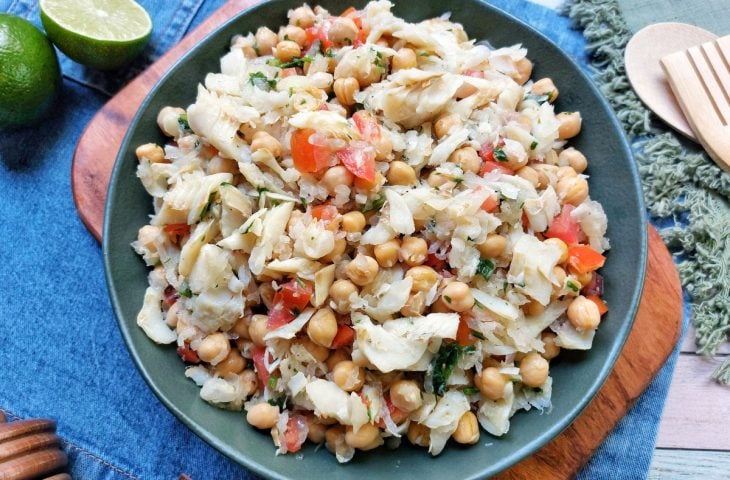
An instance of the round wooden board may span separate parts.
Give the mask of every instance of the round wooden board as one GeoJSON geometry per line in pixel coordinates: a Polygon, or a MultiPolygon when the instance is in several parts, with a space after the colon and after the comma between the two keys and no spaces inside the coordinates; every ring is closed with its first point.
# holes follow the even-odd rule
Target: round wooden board
{"type": "MultiPolygon", "coordinates": [[[[682,295],[678,276],[670,255],[655,229],[649,225],[649,249],[646,279],[642,299],[634,326],[614,369],[598,394],[576,421],[561,434],[535,454],[499,475],[499,479],[539,479],[544,480],[572,478],[588,460],[604,439],[623,417],[664,364],[679,339],[682,316],[682,295]]],[[[117,94],[96,114],[83,133],[76,148],[72,169],[72,190],[79,216],[94,236],[100,240],[107,187],[116,155],[129,123],[146,95],[165,71],[186,51],[209,32],[240,11],[256,3],[256,0],[232,0],[225,4],[166,54],[117,94]]]]}

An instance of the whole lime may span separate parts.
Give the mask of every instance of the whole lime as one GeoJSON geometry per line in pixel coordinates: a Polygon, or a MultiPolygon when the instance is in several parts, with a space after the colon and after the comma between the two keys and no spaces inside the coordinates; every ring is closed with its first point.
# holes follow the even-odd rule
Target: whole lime
{"type": "Polygon", "coordinates": [[[27,20],[10,14],[0,13],[0,88],[0,128],[23,126],[32,123],[45,114],[52,104],[54,98],[60,87],[60,70],[58,60],[52,44],[42,32],[27,20]]]}
{"type": "Polygon", "coordinates": [[[41,21],[49,37],[58,48],[70,58],[83,65],[102,70],[112,70],[122,67],[140,54],[148,42],[152,31],[152,22],[148,13],[133,0],[75,0],[71,2],[67,0],[40,0],[41,21]]]}

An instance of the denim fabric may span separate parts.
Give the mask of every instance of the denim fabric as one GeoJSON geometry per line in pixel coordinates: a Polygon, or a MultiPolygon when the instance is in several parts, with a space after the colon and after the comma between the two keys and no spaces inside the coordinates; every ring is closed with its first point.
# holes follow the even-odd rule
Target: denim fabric
{"type": "MultiPolygon", "coordinates": [[[[0,408],[14,418],[49,417],[58,420],[58,429],[70,458],[70,471],[75,479],[172,479],[184,472],[195,480],[255,478],[207,445],[170,414],[151,393],[133,365],[117,329],[107,295],[99,245],[86,231],[76,214],[71,195],[69,174],[74,147],[86,123],[116,89],[161,54],[221,4],[222,0],[178,0],[162,2],[141,1],[156,23],[153,38],[143,57],[126,70],[104,74],[88,70],[61,56],[64,75],[63,92],[48,118],[37,127],[0,135],[0,328],[0,408]]],[[[650,462],[657,425],[675,360],[671,361],[581,474],[581,478],[644,478],[650,462]]],[[[525,2],[495,0],[491,2],[547,33],[585,67],[584,40],[578,32],[571,30],[567,19],[550,10],[525,2]]],[[[25,0],[0,0],[0,10],[21,15],[39,24],[36,2],[25,0]]]]}

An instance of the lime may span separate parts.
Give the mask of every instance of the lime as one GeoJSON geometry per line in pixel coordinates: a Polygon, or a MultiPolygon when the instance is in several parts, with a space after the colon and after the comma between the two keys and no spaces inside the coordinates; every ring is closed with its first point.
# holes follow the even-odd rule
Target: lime
{"type": "Polygon", "coordinates": [[[33,122],[41,117],[51,105],[60,85],[60,71],[56,53],[47,37],[37,28],[25,19],[0,12],[0,86],[0,128],[22,126],[33,122]]]}
{"type": "Polygon", "coordinates": [[[138,4],[132,0],[41,0],[40,5],[42,22],[49,37],[63,53],[72,59],[84,65],[102,70],[113,70],[128,63],[141,53],[148,41],[152,30],[152,22],[147,12],[138,4]]]}

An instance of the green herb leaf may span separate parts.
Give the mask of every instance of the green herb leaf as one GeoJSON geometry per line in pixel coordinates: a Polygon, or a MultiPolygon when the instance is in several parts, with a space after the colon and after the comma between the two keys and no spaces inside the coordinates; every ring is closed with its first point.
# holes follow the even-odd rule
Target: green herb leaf
{"type": "Polygon", "coordinates": [[[335,56],[335,50],[329,46],[324,53],[325,56],[331,58],[335,56]]]}
{"type": "Polygon", "coordinates": [[[533,141],[530,146],[530,150],[535,150],[537,148],[538,144],[538,142],[537,141],[533,141]]]}
{"type": "Polygon", "coordinates": [[[451,303],[452,301],[451,297],[447,295],[445,295],[443,296],[447,303],[451,303]]]}
{"type": "Polygon", "coordinates": [[[430,57],[431,55],[430,53],[426,51],[423,51],[419,53],[419,56],[426,57],[430,57]]]}
{"type": "Polygon", "coordinates": [[[278,376],[276,375],[271,375],[268,380],[268,388],[273,390],[276,386],[278,380],[278,376]]]}
{"type": "Polygon", "coordinates": [[[260,89],[267,91],[276,88],[277,83],[276,80],[272,80],[268,79],[264,73],[259,71],[249,74],[249,80],[251,84],[260,89]]]}
{"type": "Polygon", "coordinates": [[[448,380],[458,362],[460,357],[464,354],[470,353],[475,351],[475,346],[460,347],[457,343],[452,342],[443,344],[432,361],[432,383],[434,392],[441,397],[445,393],[448,380]]]}
{"type": "Polygon", "coordinates": [[[571,280],[569,280],[566,282],[566,286],[570,289],[575,292],[579,292],[580,290],[580,285],[575,282],[571,280]]]}
{"type": "Polygon", "coordinates": [[[462,389],[462,393],[464,393],[464,395],[469,396],[473,395],[479,392],[479,391],[476,387],[468,386],[462,389]]]}
{"type": "Polygon", "coordinates": [[[283,69],[288,68],[296,67],[300,68],[304,68],[304,65],[313,61],[313,56],[308,55],[301,57],[295,57],[291,60],[287,62],[281,63],[280,61],[279,67],[283,69]]]}
{"type": "Polygon", "coordinates": [[[479,308],[485,308],[485,304],[484,306],[482,303],[475,299],[474,302],[475,306],[477,306],[479,308]]]}
{"type": "Polygon", "coordinates": [[[283,410],[286,406],[287,397],[285,396],[279,396],[281,397],[271,398],[268,401],[268,403],[273,406],[276,406],[283,410]]]}
{"type": "Polygon", "coordinates": [[[214,193],[210,193],[209,197],[207,202],[201,210],[199,217],[201,219],[203,219],[209,212],[212,206],[214,197],[214,193]]]}
{"type": "Polygon", "coordinates": [[[486,339],[484,335],[480,332],[473,329],[471,329],[470,332],[472,336],[481,340],[485,340],[486,339]]]}
{"type": "Polygon", "coordinates": [[[190,288],[187,283],[183,282],[180,286],[179,291],[178,289],[178,294],[183,297],[190,298],[192,297],[192,292],[190,288]]]}
{"type": "Polygon", "coordinates": [[[384,194],[380,194],[376,199],[374,199],[370,205],[366,205],[362,210],[363,213],[367,213],[371,211],[380,211],[384,205],[386,199],[384,194]]]}
{"type": "Polygon", "coordinates": [[[381,74],[386,72],[387,70],[387,62],[383,57],[382,53],[378,51],[375,52],[376,58],[374,62],[374,63],[379,70],[380,70],[381,74]]]}
{"type": "Polygon", "coordinates": [[[304,208],[306,208],[308,203],[306,199],[307,198],[301,197],[300,196],[300,200],[304,208]]]}
{"type": "Polygon", "coordinates": [[[297,276],[296,275],[295,280],[303,289],[306,289],[307,287],[306,283],[300,278],[297,276]]]}
{"type": "Polygon", "coordinates": [[[492,261],[488,259],[480,259],[478,264],[476,273],[482,276],[485,280],[489,280],[494,271],[496,267],[492,261]]]}
{"type": "Polygon", "coordinates": [[[493,155],[496,160],[500,162],[505,162],[508,160],[506,152],[504,151],[502,146],[496,146],[493,151],[493,155]]]}
{"type": "Polygon", "coordinates": [[[178,118],[178,123],[181,129],[186,130],[191,130],[188,120],[187,114],[180,114],[178,118]]]}

